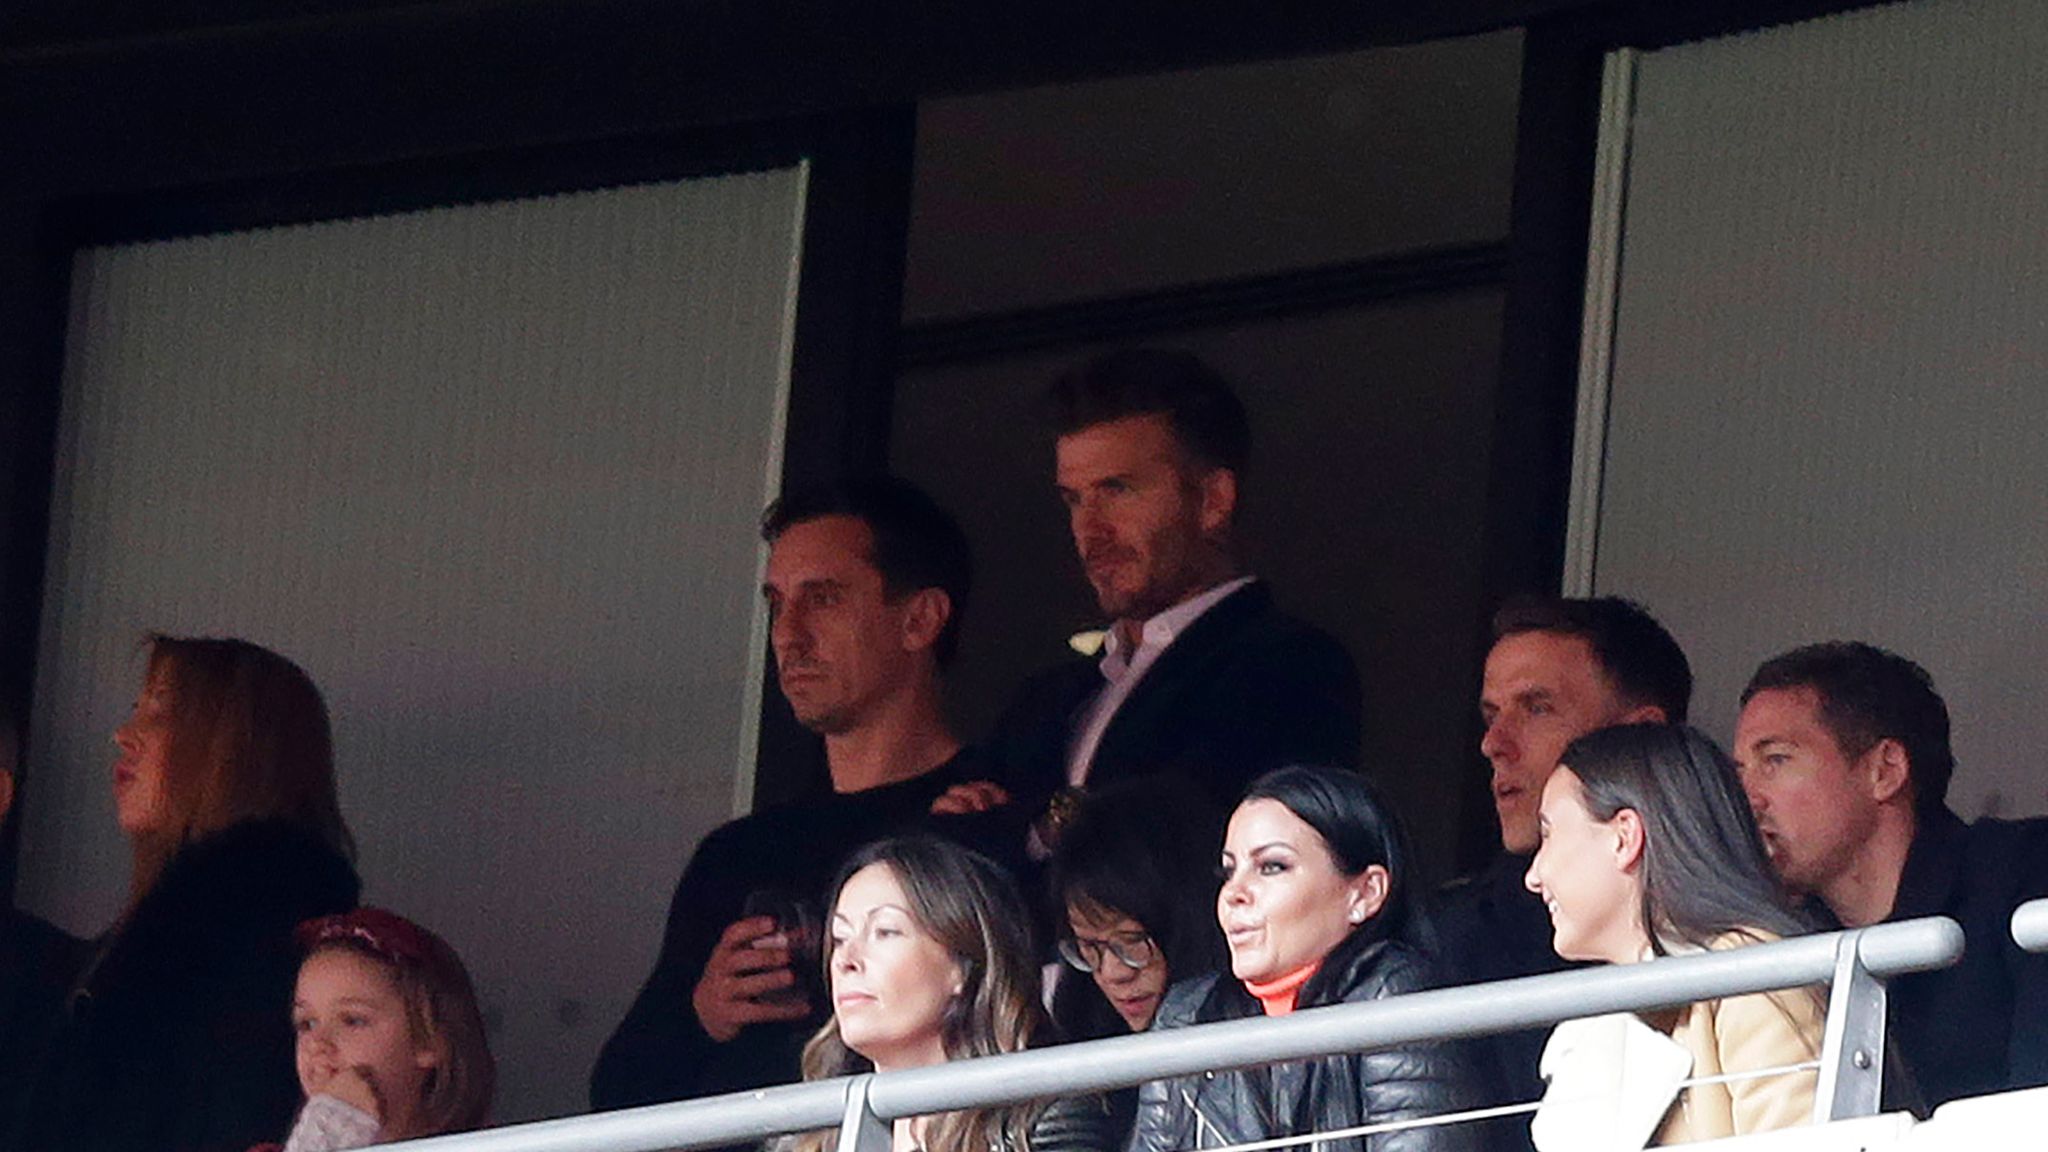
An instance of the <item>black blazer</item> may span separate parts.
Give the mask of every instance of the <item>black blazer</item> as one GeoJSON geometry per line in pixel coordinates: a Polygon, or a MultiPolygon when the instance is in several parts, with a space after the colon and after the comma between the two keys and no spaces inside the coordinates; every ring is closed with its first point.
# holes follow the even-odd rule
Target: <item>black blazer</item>
{"type": "MultiPolygon", "coordinates": [[[[1539,975],[1585,966],[1561,959],[1553,949],[1553,925],[1541,899],[1525,887],[1530,857],[1500,853],[1481,871],[1446,885],[1439,893],[1433,921],[1437,930],[1439,964],[1447,985],[1463,985],[1539,975]]],[[[1548,1025],[1481,1037],[1470,1048],[1481,1068],[1483,1082],[1496,1093],[1484,1102],[1489,1105],[1528,1103],[1541,1098],[1546,1086],[1540,1074],[1540,1059],[1551,1029],[1548,1025]]],[[[1494,1127],[1493,1152],[1533,1148],[1526,1119],[1494,1127]]]]}
{"type": "MultiPolygon", "coordinates": [[[[1142,776],[1171,775],[1193,783],[1222,805],[1234,804],[1245,787],[1264,771],[1296,762],[1355,767],[1361,751],[1361,685],[1351,656],[1334,637],[1279,611],[1266,584],[1256,581],[1224,598],[1190,625],[1154,663],[1108,724],[1093,758],[1087,781],[1091,789],[1142,776]]],[[[1106,682],[1093,659],[1073,659],[1030,678],[997,726],[987,748],[1004,786],[1035,810],[1065,782],[1066,750],[1078,716],[1106,682]]]]}
{"type": "Polygon", "coordinates": [[[1936,914],[1954,917],[1964,928],[1967,950],[1954,968],[1897,976],[1888,985],[1890,1036],[1915,1079],[1926,1106],[1933,1107],[1958,1098],[2048,1083],[2048,957],[2018,949],[2009,932],[2010,913],[2020,902],[2048,895],[2048,819],[2013,821],[1983,819],[1968,825],[1945,809],[1919,826],[1906,860],[1889,922],[1936,914]]]}

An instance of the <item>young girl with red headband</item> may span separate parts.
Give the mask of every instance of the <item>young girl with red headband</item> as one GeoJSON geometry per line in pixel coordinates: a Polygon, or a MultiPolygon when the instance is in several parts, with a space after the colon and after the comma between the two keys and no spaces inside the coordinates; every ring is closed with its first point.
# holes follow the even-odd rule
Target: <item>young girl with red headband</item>
{"type": "Polygon", "coordinates": [[[304,954],[292,1008],[298,1075],[306,1100],[283,1152],[327,1152],[474,1129],[486,1123],[495,1073],[473,987],[456,952],[440,938],[395,913],[369,907],[305,922],[297,932],[304,954]]]}

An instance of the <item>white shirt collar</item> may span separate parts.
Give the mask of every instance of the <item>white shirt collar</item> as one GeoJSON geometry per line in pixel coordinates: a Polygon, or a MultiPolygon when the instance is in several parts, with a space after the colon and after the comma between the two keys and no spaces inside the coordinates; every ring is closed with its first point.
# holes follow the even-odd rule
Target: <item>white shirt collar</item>
{"type": "Polygon", "coordinates": [[[1132,663],[1138,652],[1162,650],[1216,604],[1254,581],[1257,577],[1248,575],[1219,584],[1154,615],[1141,626],[1137,652],[1123,653],[1120,633],[1113,627],[1105,638],[1105,658],[1101,665],[1106,676],[1114,680],[1132,663]]]}

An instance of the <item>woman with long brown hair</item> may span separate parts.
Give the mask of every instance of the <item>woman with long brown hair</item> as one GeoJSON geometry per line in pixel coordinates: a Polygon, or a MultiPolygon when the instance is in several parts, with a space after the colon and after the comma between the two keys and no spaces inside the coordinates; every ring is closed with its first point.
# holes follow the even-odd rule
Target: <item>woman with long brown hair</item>
{"type": "MultiPolygon", "coordinates": [[[[843,867],[833,893],[825,964],[834,1015],[804,1049],[805,1080],[820,1079],[869,1070],[885,1072],[1021,1050],[1049,1042],[1049,1023],[1040,1001],[1026,906],[1008,876],[989,859],[931,836],[883,840],[859,850],[843,867]]],[[[894,1152],[1108,1152],[1118,1143],[1102,1099],[1092,1096],[953,1112],[896,1121],[894,1152]]],[[[824,1131],[797,1138],[796,1152],[834,1152],[836,1134],[824,1131]]]]}
{"type": "Polygon", "coordinates": [[[116,816],[133,852],[129,901],[77,983],[61,1036],[34,1092],[20,1146],[31,1148],[239,1151],[288,1127],[299,1100],[287,1014],[298,963],[293,930],[303,920],[352,908],[358,896],[352,844],[336,800],[330,729],[325,705],[307,673],[285,658],[247,641],[151,636],[143,687],[132,714],[117,731],[113,786],[116,816]]]}
{"type": "MultiPolygon", "coordinates": [[[[1541,845],[1528,870],[1527,885],[1542,898],[1552,918],[1555,951],[1567,959],[1632,964],[1674,954],[1727,950],[1809,932],[1812,924],[1788,903],[1773,873],[1735,767],[1711,739],[1683,725],[1635,724],[1599,730],[1569,744],[1544,788],[1540,812],[1541,845]]],[[[1698,1002],[1675,1010],[1564,1022],[1554,1030],[1543,1058],[1553,1097],[1568,1099],[1581,1075],[1603,1085],[1622,1060],[1634,1067],[1629,1104],[1602,1115],[1566,1105],[1537,1114],[1534,1131],[1538,1148],[1684,1143],[1800,1126],[1811,1122],[1826,1004],[1818,988],[1799,988],[1698,1002]],[[1652,1058],[1671,1070],[1662,1079],[1648,1072],[1652,1058]]]]}

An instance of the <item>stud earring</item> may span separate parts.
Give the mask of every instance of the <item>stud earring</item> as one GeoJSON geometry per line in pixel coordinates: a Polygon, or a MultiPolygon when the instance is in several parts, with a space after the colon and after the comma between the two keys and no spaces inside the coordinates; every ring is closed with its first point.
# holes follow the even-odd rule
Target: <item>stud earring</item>
{"type": "Polygon", "coordinates": [[[1363,909],[1354,907],[1350,910],[1348,918],[1350,923],[1354,924],[1362,924],[1365,918],[1365,914],[1363,909]]]}

